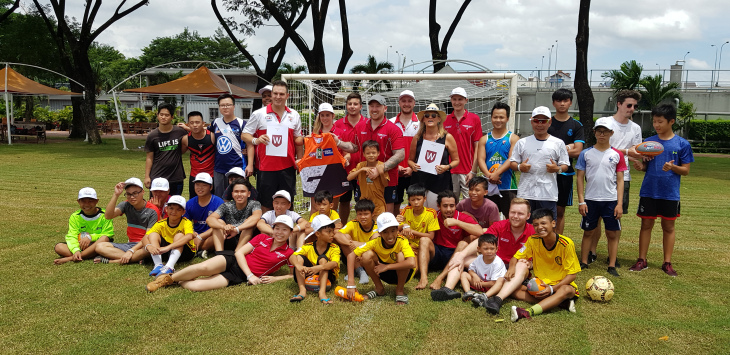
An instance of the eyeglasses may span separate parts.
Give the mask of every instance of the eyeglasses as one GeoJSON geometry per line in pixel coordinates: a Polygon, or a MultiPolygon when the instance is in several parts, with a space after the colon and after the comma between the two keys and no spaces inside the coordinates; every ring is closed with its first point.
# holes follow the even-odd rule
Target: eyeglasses
{"type": "Polygon", "coordinates": [[[140,190],[135,192],[129,193],[124,193],[125,197],[131,197],[135,198],[144,192],[142,191],[144,190],[140,190]]]}
{"type": "Polygon", "coordinates": [[[594,131],[596,136],[602,136],[607,135],[612,131],[608,130],[596,130],[594,131]]]}
{"type": "Polygon", "coordinates": [[[232,104],[222,104],[218,106],[221,108],[229,108],[235,106],[232,104]]]}
{"type": "Polygon", "coordinates": [[[638,104],[627,104],[626,107],[630,109],[633,108],[638,108],[638,104]]]}
{"type": "Polygon", "coordinates": [[[437,113],[424,113],[423,117],[426,118],[438,118],[441,116],[437,113]]]}

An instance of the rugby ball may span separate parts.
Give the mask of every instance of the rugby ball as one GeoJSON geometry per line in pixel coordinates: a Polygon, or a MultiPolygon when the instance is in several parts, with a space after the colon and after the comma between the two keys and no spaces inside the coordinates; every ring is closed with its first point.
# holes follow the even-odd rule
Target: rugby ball
{"type": "MultiPolygon", "coordinates": [[[[318,292],[320,288],[319,283],[319,275],[313,275],[306,278],[304,284],[305,282],[305,287],[308,291],[313,292],[318,292]]],[[[330,291],[331,287],[331,283],[329,279],[328,278],[326,285],[326,291],[330,291]]]]}
{"type": "Polygon", "coordinates": [[[586,286],[586,291],[589,297],[594,301],[603,302],[607,302],[611,300],[614,294],[614,286],[612,282],[607,278],[603,276],[595,276],[587,281],[586,286]]]}
{"type": "Polygon", "coordinates": [[[527,288],[528,293],[534,296],[545,289],[547,286],[543,281],[536,277],[528,281],[527,288]]]}
{"type": "Polygon", "coordinates": [[[635,146],[635,150],[639,153],[646,156],[655,156],[660,154],[664,151],[664,147],[661,143],[654,141],[645,141],[635,146]]]}

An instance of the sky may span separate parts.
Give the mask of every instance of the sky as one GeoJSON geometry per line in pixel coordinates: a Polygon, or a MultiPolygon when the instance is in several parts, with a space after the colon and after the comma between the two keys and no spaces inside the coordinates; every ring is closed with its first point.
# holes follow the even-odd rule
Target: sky
{"type": "MultiPolygon", "coordinates": [[[[594,72],[592,80],[600,80],[600,73],[608,69],[618,68],[623,61],[636,60],[643,65],[645,72],[665,70],[686,56],[685,69],[708,70],[689,74],[690,80],[710,82],[710,71],[719,58],[717,48],[730,39],[730,22],[726,20],[727,6],[724,1],[698,0],[691,2],[677,0],[607,1],[594,1],[591,8],[588,68],[594,72]]],[[[537,75],[533,71],[575,70],[575,38],[577,30],[579,0],[505,0],[471,2],[458,26],[449,46],[448,59],[464,59],[496,71],[517,71],[526,76],[537,75]]],[[[378,61],[388,60],[398,67],[412,65],[404,71],[420,70],[431,57],[428,35],[428,0],[381,0],[355,1],[349,0],[347,10],[351,44],[354,53],[348,64],[348,68],[365,62],[368,53],[374,55],[378,61]]],[[[153,38],[172,36],[188,28],[206,36],[212,36],[219,24],[208,1],[196,0],[150,0],[149,4],[117,22],[99,36],[98,41],[112,45],[127,56],[138,56],[153,38]]],[[[328,72],[336,71],[342,46],[338,2],[333,0],[328,12],[324,39],[328,72]]],[[[273,42],[280,38],[282,31],[276,26],[266,26],[247,39],[240,35],[259,61],[273,42]]],[[[437,7],[437,18],[442,27],[442,39],[463,0],[439,0],[437,7]]],[[[295,46],[289,42],[285,62],[306,64],[295,46]]],[[[68,1],[68,15],[79,17],[83,15],[83,1],[68,1]]],[[[107,19],[118,2],[105,2],[97,19],[107,19]]],[[[312,44],[311,22],[306,21],[300,26],[302,37],[312,44]]],[[[721,69],[730,70],[730,44],[724,61],[721,69]]],[[[480,70],[477,66],[453,65],[460,70],[480,70]]],[[[730,71],[725,75],[730,86],[730,71]]],[[[218,0],[219,7],[223,11],[222,1],[218,0]]],[[[234,12],[223,16],[237,16],[234,12]]]]}

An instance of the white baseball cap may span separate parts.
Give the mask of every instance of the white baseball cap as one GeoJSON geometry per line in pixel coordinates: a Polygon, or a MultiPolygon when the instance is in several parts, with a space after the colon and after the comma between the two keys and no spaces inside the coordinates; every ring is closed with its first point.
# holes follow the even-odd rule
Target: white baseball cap
{"type": "Polygon", "coordinates": [[[550,111],[547,107],[543,106],[538,106],[532,111],[531,120],[536,117],[539,116],[544,116],[549,119],[550,119],[552,115],[550,111]]]}
{"type": "Polygon", "coordinates": [[[460,87],[456,87],[458,88],[454,88],[451,93],[450,96],[457,95],[461,96],[465,98],[468,98],[468,96],[464,88],[460,87]]]}
{"type": "Polygon", "coordinates": [[[606,128],[612,131],[614,131],[614,119],[611,117],[602,117],[597,120],[594,125],[594,130],[601,126],[606,128]]]}
{"type": "Polygon", "coordinates": [[[324,102],[326,103],[322,103],[319,105],[319,109],[318,111],[319,113],[324,112],[330,112],[334,114],[335,113],[333,107],[330,103],[328,103],[324,102]]]}
{"type": "Polygon", "coordinates": [[[144,186],[141,180],[135,177],[134,177],[127,179],[125,182],[125,189],[131,185],[137,186],[143,189],[144,189],[144,186]]]}
{"type": "Polygon", "coordinates": [[[274,90],[272,85],[267,85],[258,90],[259,95],[260,94],[263,94],[265,92],[274,90]]]}
{"type": "Polygon", "coordinates": [[[313,235],[322,228],[327,226],[332,225],[336,222],[332,220],[327,216],[325,215],[316,215],[311,223],[311,227],[313,228],[313,232],[312,232],[306,236],[305,240],[312,236],[313,235]]]}
{"type": "Polygon", "coordinates": [[[287,201],[291,202],[291,196],[289,192],[285,190],[278,190],[272,197],[272,199],[274,199],[278,197],[282,197],[286,199],[287,199],[287,201]]]}
{"type": "Polygon", "coordinates": [[[184,209],[186,208],[186,202],[185,198],[179,195],[174,195],[169,198],[167,202],[167,205],[176,204],[180,206],[184,209]]]}
{"type": "Polygon", "coordinates": [[[213,184],[213,180],[210,174],[203,172],[196,174],[194,181],[192,182],[203,182],[208,184],[211,185],[213,184]]]}
{"type": "Polygon", "coordinates": [[[378,231],[382,231],[390,227],[396,226],[395,227],[399,226],[399,222],[397,221],[395,216],[391,213],[387,212],[384,212],[379,215],[377,219],[378,231]]]}
{"type": "Polygon", "coordinates": [[[160,177],[161,178],[156,178],[152,181],[150,189],[150,191],[169,191],[170,189],[168,180],[160,177]]]}
{"type": "Polygon", "coordinates": [[[243,177],[245,177],[245,174],[242,168],[240,167],[232,167],[225,175],[227,179],[231,174],[236,175],[243,177]]]}
{"type": "Polygon", "coordinates": [[[93,188],[89,187],[85,187],[81,189],[80,188],[78,195],[78,199],[87,198],[95,199],[98,200],[97,194],[95,190],[93,188]]]}
{"type": "Polygon", "coordinates": [[[277,217],[274,223],[275,226],[277,223],[281,223],[284,224],[291,229],[293,229],[294,223],[293,225],[293,221],[291,217],[285,214],[277,217]]]}
{"type": "Polygon", "coordinates": [[[398,98],[400,99],[400,98],[404,96],[408,96],[414,99],[415,101],[415,96],[413,92],[410,90],[405,90],[401,92],[398,98]]]}

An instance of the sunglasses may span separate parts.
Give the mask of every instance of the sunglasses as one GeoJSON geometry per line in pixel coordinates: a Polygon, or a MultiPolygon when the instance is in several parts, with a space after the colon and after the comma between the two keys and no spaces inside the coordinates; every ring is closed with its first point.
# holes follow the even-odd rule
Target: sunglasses
{"type": "Polygon", "coordinates": [[[548,122],[550,120],[548,119],[532,119],[533,122],[540,124],[544,124],[548,122]]]}
{"type": "Polygon", "coordinates": [[[630,109],[633,108],[638,108],[638,104],[627,104],[626,107],[630,109]]]}
{"type": "Polygon", "coordinates": [[[423,117],[426,118],[440,118],[440,115],[437,113],[424,113],[423,117]]]}

